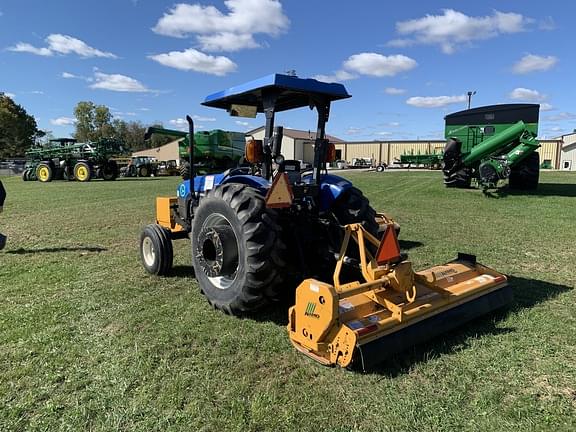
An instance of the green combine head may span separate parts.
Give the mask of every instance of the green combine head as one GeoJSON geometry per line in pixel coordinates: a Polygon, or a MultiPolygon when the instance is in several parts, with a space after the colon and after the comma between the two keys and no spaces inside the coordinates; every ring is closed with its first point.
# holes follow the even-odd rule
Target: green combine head
{"type": "Polygon", "coordinates": [[[473,178],[483,189],[496,187],[501,180],[508,179],[510,187],[520,189],[535,189],[538,183],[539,171],[539,156],[537,152],[539,145],[537,138],[538,128],[539,104],[504,104],[480,107],[451,114],[445,117],[445,135],[447,142],[444,151],[444,181],[447,187],[470,187],[473,178]]]}

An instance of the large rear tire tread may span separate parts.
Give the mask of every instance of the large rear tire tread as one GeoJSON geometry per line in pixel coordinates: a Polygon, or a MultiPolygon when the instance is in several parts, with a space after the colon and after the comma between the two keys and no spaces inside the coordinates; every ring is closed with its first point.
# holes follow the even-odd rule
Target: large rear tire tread
{"type": "MultiPolygon", "coordinates": [[[[382,233],[379,233],[379,225],[376,220],[376,212],[370,205],[369,201],[357,187],[351,187],[342,193],[332,205],[331,212],[338,222],[339,225],[342,226],[354,223],[359,223],[363,225],[364,229],[378,239],[381,237],[382,233]]],[[[330,244],[332,250],[339,252],[344,238],[344,230],[338,226],[337,231],[332,230],[327,240],[330,244]]],[[[357,243],[351,240],[346,251],[346,256],[355,259],[359,259],[359,253],[357,243]]],[[[365,244],[372,254],[376,254],[376,248],[370,243],[365,244]]],[[[331,277],[334,267],[330,265],[327,273],[327,277],[331,277]]]]}
{"type": "Polygon", "coordinates": [[[336,217],[341,225],[356,223],[362,223],[364,228],[372,235],[377,236],[379,227],[376,221],[376,211],[370,205],[369,201],[357,187],[353,187],[343,192],[341,196],[337,199],[332,208],[332,212],[336,217]]]}
{"type": "Polygon", "coordinates": [[[533,152],[522,161],[519,165],[512,167],[509,178],[509,188],[516,190],[533,190],[537,189],[539,181],[540,160],[538,152],[533,152]]]}
{"type": "Polygon", "coordinates": [[[281,239],[281,228],[277,222],[277,215],[275,211],[266,207],[264,198],[256,189],[240,184],[226,184],[212,189],[202,200],[195,214],[192,235],[193,260],[196,276],[202,292],[212,306],[229,314],[240,315],[259,309],[272,301],[279,300],[283,290],[284,270],[286,263],[284,258],[286,249],[281,239]],[[196,255],[199,247],[196,243],[206,218],[216,212],[227,219],[236,237],[238,245],[238,266],[236,276],[228,288],[222,289],[213,285],[199,263],[196,255]]]}

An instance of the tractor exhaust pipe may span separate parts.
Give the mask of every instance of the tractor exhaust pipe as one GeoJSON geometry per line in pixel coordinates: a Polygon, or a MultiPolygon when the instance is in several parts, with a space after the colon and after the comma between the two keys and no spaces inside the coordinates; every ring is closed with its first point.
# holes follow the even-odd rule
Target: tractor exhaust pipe
{"type": "Polygon", "coordinates": [[[189,129],[188,134],[189,132],[189,162],[190,166],[189,179],[190,183],[189,188],[190,186],[190,190],[194,195],[194,187],[195,167],[194,162],[195,164],[194,155],[194,123],[192,118],[188,115],[186,115],[186,119],[188,123],[189,129]]]}

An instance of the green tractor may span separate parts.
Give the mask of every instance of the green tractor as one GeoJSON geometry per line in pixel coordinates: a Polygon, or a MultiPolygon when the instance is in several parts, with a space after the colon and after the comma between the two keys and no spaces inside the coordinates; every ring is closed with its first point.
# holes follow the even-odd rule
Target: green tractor
{"type": "Polygon", "coordinates": [[[479,107],[450,114],[445,117],[445,136],[447,140],[444,150],[443,161],[444,184],[448,187],[469,188],[473,179],[483,189],[496,188],[500,181],[508,179],[509,188],[529,190],[536,189],[538,184],[540,164],[537,149],[541,146],[537,140],[539,108],[539,104],[504,104],[479,107]]]}
{"type": "Polygon", "coordinates": [[[50,182],[54,180],[74,180],[86,182],[94,178],[101,178],[109,181],[114,180],[118,177],[119,169],[112,157],[125,152],[119,140],[105,138],[94,142],[78,143],[75,139],[67,138],[52,139],[46,145],[35,145],[26,152],[26,167],[22,176],[24,181],[37,180],[41,182],[50,182]]]}
{"type": "Polygon", "coordinates": [[[135,157],[133,156],[126,166],[121,168],[120,173],[122,177],[152,177],[157,175],[158,169],[158,163],[156,158],[147,156],[139,156],[135,157]]]}

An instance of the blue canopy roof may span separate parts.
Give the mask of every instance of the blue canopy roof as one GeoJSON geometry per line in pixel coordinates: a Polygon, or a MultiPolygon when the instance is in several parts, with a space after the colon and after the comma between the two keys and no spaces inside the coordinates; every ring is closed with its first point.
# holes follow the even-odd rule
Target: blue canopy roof
{"type": "Polygon", "coordinates": [[[345,87],[338,83],[327,83],[312,79],[304,79],[293,76],[278,74],[273,74],[212,94],[206,97],[202,105],[229,110],[232,104],[257,106],[258,112],[263,112],[263,103],[262,90],[267,89],[276,89],[280,92],[276,101],[275,110],[277,112],[311,105],[311,97],[320,96],[329,101],[333,101],[350,97],[345,87]]]}

